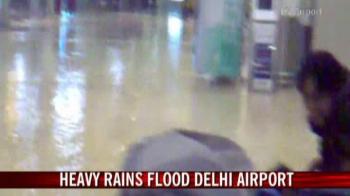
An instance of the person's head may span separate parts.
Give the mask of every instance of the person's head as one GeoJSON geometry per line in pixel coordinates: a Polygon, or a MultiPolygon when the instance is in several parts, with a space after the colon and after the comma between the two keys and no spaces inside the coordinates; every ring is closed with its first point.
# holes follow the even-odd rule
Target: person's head
{"type": "Polygon", "coordinates": [[[331,109],[331,104],[332,100],[346,84],[348,76],[348,70],[344,67],[338,61],[331,53],[324,51],[316,51],[307,55],[301,64],[300,70],[297,76],[297,88],[301,93],[307,110],[310,123],[314,125],[319,127],[323,127],[325,123],[325,120],[329,114],[331,109]]]}

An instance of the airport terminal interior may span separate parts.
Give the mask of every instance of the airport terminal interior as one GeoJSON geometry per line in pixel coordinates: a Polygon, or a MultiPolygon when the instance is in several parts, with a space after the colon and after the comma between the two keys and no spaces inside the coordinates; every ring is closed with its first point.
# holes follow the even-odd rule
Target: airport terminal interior
{"type": "MultiPolygon", "coordinates": [[[[109,171],[120,170],[130,145],[146,137],[180,128],[227,137],[241,146],[257,170],[269,170],[281,164],[298,171],[305,171],[311,162],[318,157],[318,137],[310,131],[302,98],[296,88],[294,78],[303,54],[312,48],[329,49],[345,64],[350,60],[346,53],[348,29],[340,22],[336,23],[331,20],[339,20],[345,23],[348,14],[344,6],[350,7],[350,2],[337,0],[332,5],[326,0],[311,1],[237,0],[67,0],[0,0],[0,169],[4,171],[57,171],[76,170],[109,171]],[[306,8],[314,12],[297,12],[306,8]]],[[[115,190],[1,190],[0,195],[116,195],[115,190]]]]}

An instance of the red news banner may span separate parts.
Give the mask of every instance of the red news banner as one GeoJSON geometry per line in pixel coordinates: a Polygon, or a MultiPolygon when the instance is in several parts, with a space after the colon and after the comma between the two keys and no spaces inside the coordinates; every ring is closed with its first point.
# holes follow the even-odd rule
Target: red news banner
{"type": "Polygon", "coordinates": [[[244,188],[350,188],[350,173],[332,173],[310,172],[0,172],[0,188],[116,188],[120,189],[127,188],[157,188],[161,189],[168,188],[244,188]]]}

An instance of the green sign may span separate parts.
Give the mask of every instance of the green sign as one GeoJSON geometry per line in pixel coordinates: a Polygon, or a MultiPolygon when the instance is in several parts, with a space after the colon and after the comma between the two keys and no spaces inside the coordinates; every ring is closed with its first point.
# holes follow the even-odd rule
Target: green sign
{"type": "Polygon", "coordinates": [[[238,78],[240,74],[241,60],[242,34],[242,28],[244,9],[244,4],[243,0],[223,0],[223,15],[218,23],[204,30],[203,37],[198,41],[202,41],[201,48],[198,49],[202,51],[200,56],[203,68],[204,73],[206,73],[213,77],[226,77],[232,79],[238,78]]]}

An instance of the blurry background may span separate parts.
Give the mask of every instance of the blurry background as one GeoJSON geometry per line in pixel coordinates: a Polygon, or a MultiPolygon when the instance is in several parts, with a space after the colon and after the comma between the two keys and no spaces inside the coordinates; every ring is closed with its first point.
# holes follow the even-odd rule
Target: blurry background
{"type": "MultiPolygon", "coordinates": [[[[32,170],[121,170],[121,164],[129,145],[147,136],[177,128],[196,130],[228,137],[241,145],[259,170],[269,170],[281,162],[296,170],[304,170],[317,155],[317,138],[308,131],[302,102],[294,86],[294,76],[299,67],[299,62],[309,49],[316,48],[331,50],[344,64],[350,64],[347,42],[350,29],[346,23],[350,1],[343,0],[239,0],[43,0],[0,0],[0,132],[0,169],[13,171],[32,170]]],[[[0,195],[114,195],[116,191],[50,190],[1,190],[0,195]]]]}

